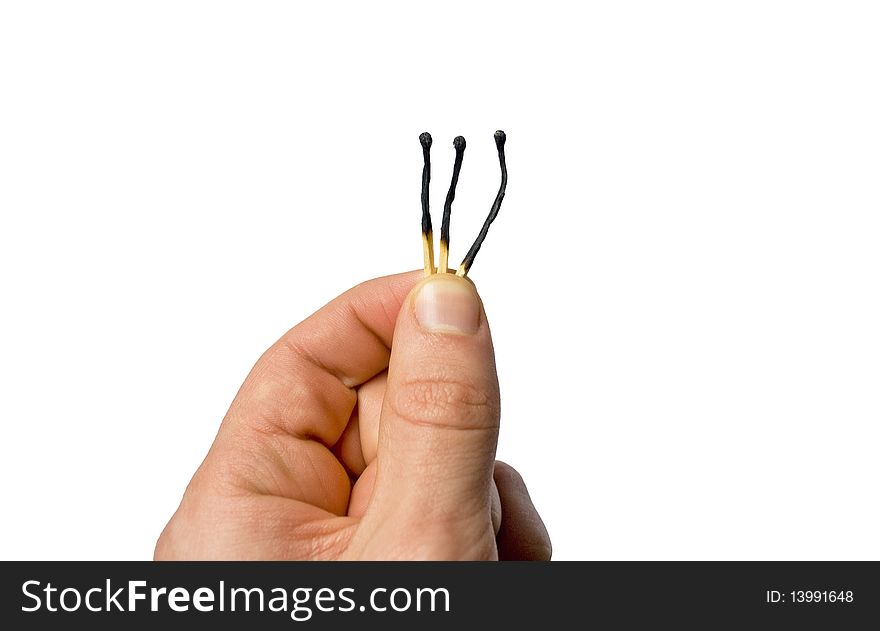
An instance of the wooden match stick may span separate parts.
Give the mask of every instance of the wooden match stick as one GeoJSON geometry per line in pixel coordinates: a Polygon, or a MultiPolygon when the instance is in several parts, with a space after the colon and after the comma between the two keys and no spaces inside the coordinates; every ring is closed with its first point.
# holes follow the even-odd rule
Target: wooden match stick
{"type": "Polygon", "coordinates": [[[466,145],[465,137],[457,136],[452,143],[455,150],[455,159],[450,187],[445,202],[442,220],[440,242],[440,256],[439,273],[447,273],[448,269],[448,258],[449,252],[451,207],[455,197],[455,193],[462,164],[463,156],[466,145]]]}
{"type": "Polygon", "coordinates": [[[508,178],[504,149],[506,138],[505,131],[497,130],[494,135],[496,145],[498,152],[501,174],[501,184],[488,216],[483,225],[478,236],[465,257],[458,269],[457,275],[463,277],[467,275],[482,244],[486,237],[489,227],[497,216],[504,197],[508,178]]]}
{"type": "Polygon", "coordinates": [[[430,157],[430,150],[432,143],[432,137],[428,132],[424,132],[419,137],[423,152],[424,164],[422,176],[421,196],[422,214],[422,233],[425,275],[427,276],[435,273],[433,246],[433,236],[431,218],[429,208],[429,187],[431,174],[430,157]]]}

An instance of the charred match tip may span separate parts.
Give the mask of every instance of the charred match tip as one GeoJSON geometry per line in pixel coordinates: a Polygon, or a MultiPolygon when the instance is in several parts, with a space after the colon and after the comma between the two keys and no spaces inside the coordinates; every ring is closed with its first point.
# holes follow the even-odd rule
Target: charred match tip
{"type": "Polygon", "coordinates": [[[425,274],[429,275],[435,273],[433,246],[433,238],[432,225],[429,207],[429,190],[431,175],[430,150],[432,143],[432,137],[428,132],[424,132],[418,137],[423,150],[424,165],[422,173],[421,194],[422,218],[422,230],[425,274]]]}
{"type": "Polygon", "coordinates": [[[429,190],[431,175],[430,150],[432,143],[432,138],[429,132],[423,132],[419,137],[423,152],[424,163],[422,175],[421,192],[422,218],[422,233],[429,234],[432,228],[429,207],[429,190]]]}
{"type": "Polygon", "coordinates": [[[498,130],[494,135],[496,145],[498,153],[499,162],[501,173],[501,183],[497,194],[488,216],[485,221],[476,239],[461,264],[456,275],[464,276],[468,273],[487,235],[489,227],[497,216],[505,194],[508,176],[507,171],[504,147],[506,140],[506,135],[504,131],[498,130]]]}
{"type": "Polygon", "coordinates": [[[453,146],[455,150],[455,159],[453,169],[452,178],[445,202],[441,228],[440,241],[440,273],[446,273],[448,269],[448,249],[450,237],[450,230],[451,208],[453,202],[462,164],[464,151],[466,146],[466,142],[464,136],[456,136],[453,141],[453,146]]]}

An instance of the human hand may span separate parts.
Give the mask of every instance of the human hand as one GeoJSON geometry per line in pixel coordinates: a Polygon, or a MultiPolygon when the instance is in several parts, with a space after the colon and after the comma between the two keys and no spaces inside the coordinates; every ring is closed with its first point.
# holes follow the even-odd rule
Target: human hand
{"type": "Polygon", "coordinates": [[[235,398],[206,457],[189,484],[180,505],[156,543],[155,559],[321,559],[545,560],[550,558],[550,539],[521,479],[511,467],[495,461],[500,403],[492,342],[483,306],[471,281],[449,274],[437,274],[420,281],[420,273],[414,272],[370,280],[343,294],[285,334],[257,362],[235,398]]]}

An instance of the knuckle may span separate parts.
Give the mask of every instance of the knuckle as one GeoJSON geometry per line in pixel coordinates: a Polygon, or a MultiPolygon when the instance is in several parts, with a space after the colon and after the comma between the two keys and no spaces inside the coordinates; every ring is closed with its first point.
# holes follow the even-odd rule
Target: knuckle
{"type": "Polygon", "coordinates": [[[393,413],[401,419],[412,424],[449,427],[459,429],[490,429],[498,426],[499,411],[497,387],[485,387],[461,377],[446,378],[411,378],[399,383],[393,395],[389,400],[393,413]]]}

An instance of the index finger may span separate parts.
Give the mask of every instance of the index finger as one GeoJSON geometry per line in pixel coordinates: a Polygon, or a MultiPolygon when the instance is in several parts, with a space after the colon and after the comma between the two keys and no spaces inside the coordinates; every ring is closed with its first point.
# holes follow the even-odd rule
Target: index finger
{"type": "Polygon", "coordinates": [[[284,334],[257,362],[242,386],[230,411],[230,417],[249,424],[258,423],[264,429],[273,428],[301,438],[317,439],[329,447],[337,442],[350,417],[357,399],[354,389],[388,367],[392,337],[398,313],[407,295],[422,274],[415,271],[366,281],[342,294],[284,334]]]}

